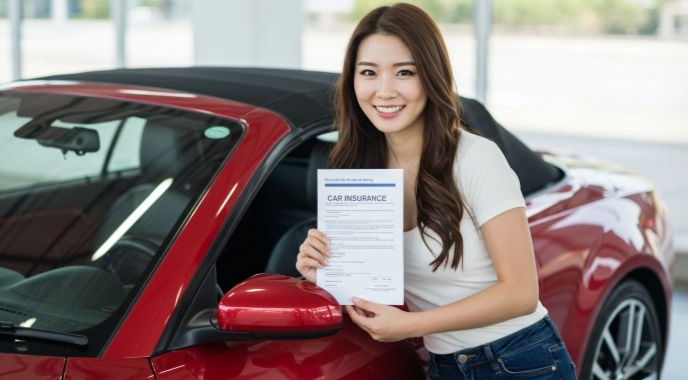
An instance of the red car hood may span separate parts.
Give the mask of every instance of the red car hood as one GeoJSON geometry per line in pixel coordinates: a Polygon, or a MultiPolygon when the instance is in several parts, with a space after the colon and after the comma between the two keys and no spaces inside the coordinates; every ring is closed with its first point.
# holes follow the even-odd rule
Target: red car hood
{"type": "Polygon", "coordinates": [[[31,380],[48,379],[53,380],[62,378],[66,359],[59,357],[46,357],[10,354],[0,354],[0,380],[20,379],[31,380]]]}

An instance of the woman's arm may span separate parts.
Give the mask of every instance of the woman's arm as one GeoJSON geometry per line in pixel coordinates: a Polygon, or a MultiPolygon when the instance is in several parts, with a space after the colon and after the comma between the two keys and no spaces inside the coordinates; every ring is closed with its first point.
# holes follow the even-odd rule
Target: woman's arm
{"type": "Polygon", "coordinates": [[[534,312],[538,304],[539,294],[536,266],[530,233],[524,208],[519,207],[506,211],[483,224],[481,230],[489,253],[492,259],[498,279],[497,283],[473,295],[459,301],[427,311],[419,313],[418,317],[420,324],[419,336],[433,333],[476,328],[491,325],[534,312]]]}
{"type": "Polygon", "coordinates": [[[371,334],[375,340],[391,341],[441,332],[471,329],[491,325],[534,312],[538,303],[539,293],[535,261],[530,233],[524,208],[518,207],[504,212],[484,223],[480,228],[488,250],[493,262],[498,279],[497,283],[473,295],[453,303],[426,311],[413,313],[405,313],[394,308],[361,300],[353,303],[358,307],[375,313],[374,318],[350,314],[354,321],[371,334]]]}

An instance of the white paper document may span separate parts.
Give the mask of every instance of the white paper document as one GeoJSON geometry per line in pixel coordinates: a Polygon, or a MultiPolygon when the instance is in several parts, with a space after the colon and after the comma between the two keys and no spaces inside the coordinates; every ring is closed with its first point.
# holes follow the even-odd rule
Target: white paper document
{"type": "Polygon", "coordinates": [[[403,169],[349,169],[347,170],[318,170],[318,229],[326,234],[330,240],[329,247],[333,257],[327,260],[330,265],[317,270],[317,285],[327,290],[343,305],[352,305],[351,297],[357,297],[378,303],[390,305],[402,305],[404,301],[403,260],[403,169]]]}

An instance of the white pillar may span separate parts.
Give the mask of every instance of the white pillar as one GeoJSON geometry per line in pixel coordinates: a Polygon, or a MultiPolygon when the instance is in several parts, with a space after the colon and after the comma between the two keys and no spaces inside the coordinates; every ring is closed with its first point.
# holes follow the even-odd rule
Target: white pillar
{"type": "Polygon", "coordinates": [[[13,80],[17,80],[21,79],[21,26],[23,14],[22,9],[22,0],[8,0],[8,16],[10,20],[11,28],[11,45],[12,67],[12,76],[13,80]]]}
{"type": "Polygon", "coordinates": [[[111,17],[115,23],[116,53],[116,68],[126,68],[126,23],[129,6],[129,0],[111,0],[111,17]]]}
{"type": "Polygon", "coordinates": [[[661,38],[669,38],[673,37],[674,33],[674,20],[675,14],[673,4],[663,4],[660,9],[659,16],[659,25],[657,31],[661,38]]]}
{"type": "Polygon", "coordinates": [[[476,73],[475,77],[476,89],[476,98],[485,105],[487,98],[487,90],[488,86],[487,82],[488,72],[488,44],[492,21],[492,0],[474,0],[475,12],[475,18],[474,22],[477,52],[476,50],[476,73]]]}
{"type": "Polygon", "coordinates": [[[683,38],[688,37],[688,5],[684,10],[683,14],[679,14],[678,31],[678,35],[683,38]]]}
{"type": "Polygon", "coordinates": [[[192,4],[192,11],[194,26],[194,65],[209,66],[257,66],[264,67],[301,68],[301,39],[305,18],[303,0],[195,0],[192,4]]]}
{"type": "Polygon", "coordinates": [[[68,7],[67,0],[51,0],[51,17],[54,22],[58,24],[62,24],[66,22],[68,18],[68,7]]]}

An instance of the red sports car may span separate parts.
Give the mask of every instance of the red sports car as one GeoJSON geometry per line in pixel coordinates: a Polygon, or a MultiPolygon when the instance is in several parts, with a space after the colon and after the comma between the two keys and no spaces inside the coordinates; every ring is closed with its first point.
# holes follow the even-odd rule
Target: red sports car
{"type": "MultiPolygon", "coordinates": [[[[333,298],[321,288],[296,278],[295,256],[307,230],[315,225],[316,169],[325,167],[329,146],[336,138],[329,95],[337,74],[289,70],[230,68],[175,68],[102,71],[15,82],[0,87],[0,379],[257,379],[423,379],[426,352],[419,339],[379,344],[347,319],[333,298]]],[[[521,181],[539,270],[541,300],[559,329],[583,379],[659,379],[668,334],[673,252],[666,208],[650,181],[615,166],[551,152],[533,152],[492,119],[481,103],[463,98],[463,122],[498,144],[521,181]]]]}

